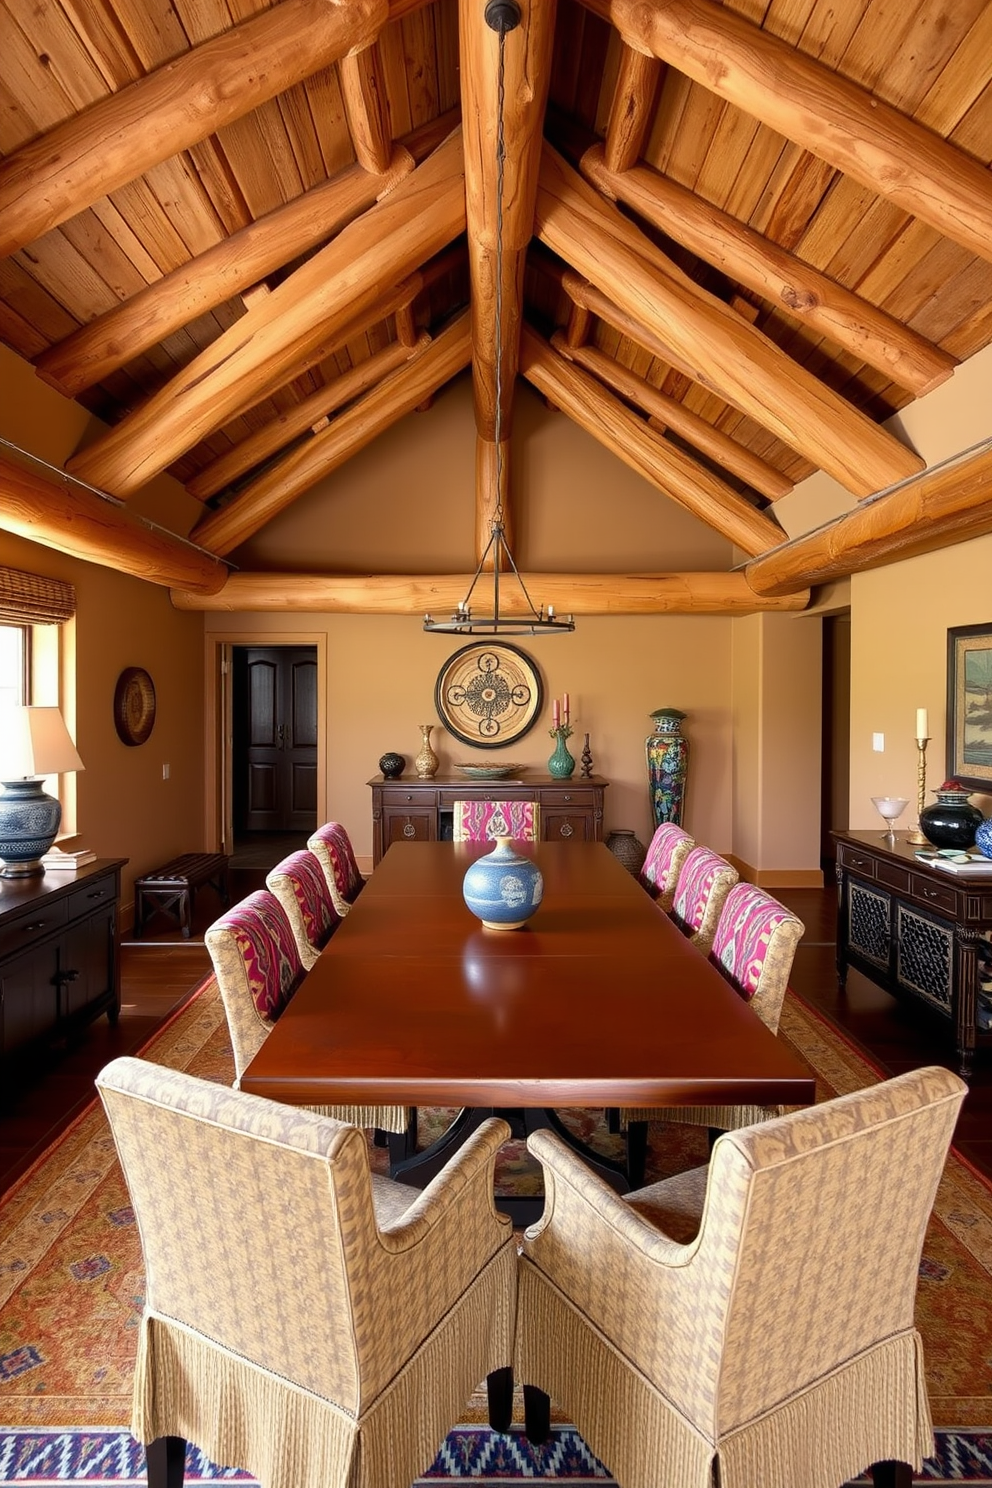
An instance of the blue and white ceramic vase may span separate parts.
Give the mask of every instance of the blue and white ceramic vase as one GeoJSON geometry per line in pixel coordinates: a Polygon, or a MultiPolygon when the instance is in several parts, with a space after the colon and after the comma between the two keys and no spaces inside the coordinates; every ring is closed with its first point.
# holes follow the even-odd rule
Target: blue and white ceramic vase
{"type": "Polygon", "coordinates": [[[649,779],[649,793],[655,828],[665,822],[681,825],[682,819],[689,753],[688,740],[681,734],[681,724],[687,714],[675,708],[660,708],[650,713],[655,725],[653,733],[646,738],[646,754],[649,779]]]}
{"type": "Polygon", "coordinates": [[[988,817],[977,827],[975,835],[975,845],[985,857],[992,859],[992,817],[988,817]]]}
{"type": "Polygon", "coordinates": [[[463,896],[466,904],[487,929],[510,930],[520,928],[535,913],[543,897],[543,878],[539,868],[532,860],[517,851],[512,837],[497,837],[493,851],[472,863],[463,879],[463,896]]]}
{"type": "Polygon", "coordinates": [[[61,821],[62,803],[42,790],[43,780],[31,778],[3,782],[3,793],[0,797],[0,857],[3,863],[0,876],[6,878],[37,875],[45,872],[40,857],[50,850],[61,821]]]}

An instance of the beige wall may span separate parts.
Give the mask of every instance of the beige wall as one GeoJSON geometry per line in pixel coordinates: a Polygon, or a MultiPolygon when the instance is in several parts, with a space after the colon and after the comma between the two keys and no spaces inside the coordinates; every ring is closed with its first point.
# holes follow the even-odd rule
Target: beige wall
{"type": "MultiPolygon", "coordinates": [[[[64,677],[64,703],[85,769],[75,777],[76,821],[80,842],[103,856],[126,856],[123,899],[129,909],[134,877],[163,863],[171,855],[204,847],[202,617],[174,611],[165,589],[65,555],[0,531],[0,564],[66,579],[76,587],[77,614],[68,638],[75,662],[64,677]],[[119,740],[112,720],[115,680],[125,666],[141,666],[151,674],[156,690],[157,718],[149,740],[142,746],[126,746],[119,740]],[[163,764],[170,766],[170,780],[162,780],[163,764]]],[[[0,436],[56,465],[72,452],[90,422],[82,410],[47,387],[12,353],[0,346],[0,436]]],[[[194,505],[175,481],[162,476],[137,504],[144,514],[184,513],[194,505]]]]}

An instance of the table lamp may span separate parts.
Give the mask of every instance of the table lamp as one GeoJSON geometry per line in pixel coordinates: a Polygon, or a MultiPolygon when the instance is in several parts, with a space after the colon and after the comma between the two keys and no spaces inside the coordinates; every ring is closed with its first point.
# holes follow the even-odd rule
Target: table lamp
{"type": "Polygon", "coordinates": [[[77,771],[84,768],[58,708],[11,705],[0,713],[0,782],[4,787],[0,802],[0,878],[21,878],[45,873],[40,857],[49,851],[58,831],[62,814],[61,803],[43,790],[43,779],[50,775],[77,771]]]}

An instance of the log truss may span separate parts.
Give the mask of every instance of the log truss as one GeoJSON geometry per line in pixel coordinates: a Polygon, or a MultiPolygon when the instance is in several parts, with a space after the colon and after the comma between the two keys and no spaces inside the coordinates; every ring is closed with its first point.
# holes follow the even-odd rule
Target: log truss
{"type": "Polygon", "coordinates": [[[289,589],[372,612],[419,613],[450,586],[435,577],[346,580],[228,574],[221,559],[470,363],[476,424],[475,526],[478,555],[499,505],[512,541],[514,495],[508,480],[517,374],[644,478],[748,555],[745,570],[726,575],[540,576],[541,593],[575,613],[725,612],[802,603],[811,583],[988,531],[989,486],[984,454],[971,481],[925,470],[918,455],[881,426],[885,416],[948,380],[958,362],[992,341],[992,59],[992,10],[962,4],[936,39],[922,0],[908,0],[898,19],[900,60],[883,0],[843,0],[831,31],[816,8],[797,37],[786,0],[770,0],[761,23],[709,0],[521,0],[521,24],[505,38],[502,365],[496,368],[496,40],[475,0],[278,1],[246,18],[223,6],[199,8],[184,34],[169,0],[152,15],[145,0],[108,0],[99,21],[67,7],[29,37],[17,0],[0,0],[10,104],[0,128],[0,339],[36,363],[38,375],[112,425],[67,462],[70,472],[124,502],[167,469],[206,507],[187,544],[156,541],[119,506],[0,467],[0,524],[58,546],[70,527],[85,534],[86,556],[172,587],[183,605],[290,606],[289,589]],[[831,473],[864,507],[824,533],[785,544],[773,504],[815,468],[831,473]]]}

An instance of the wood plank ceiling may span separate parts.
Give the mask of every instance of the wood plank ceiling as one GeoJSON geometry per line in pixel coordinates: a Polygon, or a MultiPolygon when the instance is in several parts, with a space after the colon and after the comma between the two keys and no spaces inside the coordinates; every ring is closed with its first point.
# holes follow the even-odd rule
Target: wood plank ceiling
{"type": "Polygon", "coordinates": [[[896,506],[874,493],[917,476],[923,462],[880,425],[992,339],[992,0],[557,0],[522,0],[522,24],[506,36],[502,371],[496,378],[496,38],[474,0],[0,0],[0,337],[50,384],[112,427],[67,463],[71,474],[125,502],[164,468],[204,505],[187,543],[149,542],[125,507],[102,534],[106,504],[0,459],[0,523],[61,547],[74,521],[84,554],[188,591],[185,602],[401,610],[457,601],[464,578],[384,580],[361,593],[331,577],[228,576],[222,560],[287,505],[472,363],[476,422],[476,533],[482,551],[498,497],[513,511],[495,441],[498,386],[504,439],[510,439],[518,374],[661,490],[721,532],[753,559],[747,573],[551,581],[547,598],[574,610],[724,609],[804,605],[809,582],[992,528],[992,463],[983,453],[970,479],[944,480],[896,506]],[[857,532],[769,558],[785,537],[768,506],[819,467],[866,504],[857,532]]]}

